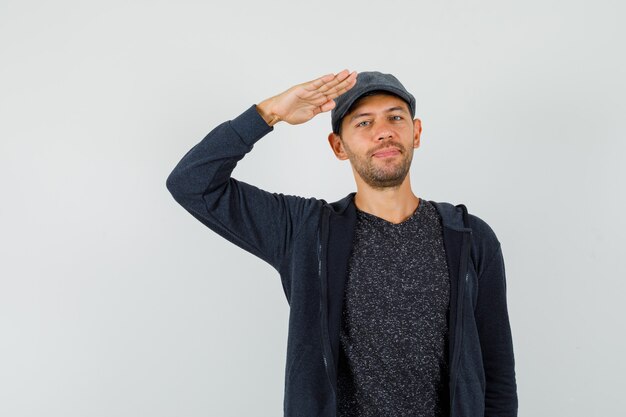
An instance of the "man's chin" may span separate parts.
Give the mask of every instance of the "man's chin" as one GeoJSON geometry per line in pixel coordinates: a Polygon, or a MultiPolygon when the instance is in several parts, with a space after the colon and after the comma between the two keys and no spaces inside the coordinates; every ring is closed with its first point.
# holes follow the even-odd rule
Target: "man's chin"
{"type": "Polygon", "coordinates": [[[400,168],[404,161],[399,161],[390,164],[385,161],[393,162],[396,158],[384,158],[378,163],[371,164],[361,166],[355,165],[353,161],[351,161],[353,170],[358,174],[362,181],[371,187],[377,189],[392,188],[396,188],[404,182],[410,170],[410,161],[408,167],[400,168]]]}
{"type": "Polygon", "coordinates": [[[396,188],[400,186],[405,180],[407,176],[407,172],[403,175],[387,176],[380,176],[373,178],[363,178],[364,181],[373,188],[381,189],[384,188],[396,188]]]}

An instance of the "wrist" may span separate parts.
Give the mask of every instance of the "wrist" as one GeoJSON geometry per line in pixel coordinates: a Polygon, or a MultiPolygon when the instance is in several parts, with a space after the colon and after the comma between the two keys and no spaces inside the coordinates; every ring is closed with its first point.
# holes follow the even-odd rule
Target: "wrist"
{"type": "Polygon", "coordinates": [[[265,121],[269,126],[273,126],[282,119],[272,111],[272,98],[263,101],[256,105],[256,109],[260,115],[265,121]]]}

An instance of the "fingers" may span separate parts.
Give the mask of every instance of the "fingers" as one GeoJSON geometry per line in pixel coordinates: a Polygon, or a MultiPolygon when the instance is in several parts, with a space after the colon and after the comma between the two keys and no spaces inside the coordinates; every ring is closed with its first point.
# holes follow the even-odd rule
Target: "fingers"
{"type": "Polygon", "coordinates": [[[329,99],[333,99],[346,92],[353,87],[356,83],[357,73],[353,71],[346,79],[339,83],[332,89],[328,90],[324,95],[329,99]]]}
{"type": "Polygon", "coordinates": [[[336,105],[335,98],[352,88],[356,83],[357,75],[356,71],[350,72],[346,69],[336,74],[328,74],[316,79],[293,87],[283,94],[293,94],[300,106],[305,105],[311,106],[313,113],[313,117],[320,113],[332,110],[336,105]]]}
{"type": "Polygon", "coordinates": [[[304,87],[311,91],[319,89],[321,87],[327,83],[332,81],[336,78],[334,74],[328,74],[326,75],[321,77],[317,79],[307,82],[303,84],[304,87]]]}
{"type": "Polygon", "coordinates": [[[357,75],[356,70],[350,73],[347,69],[335,74],[337,75],[329,74],[305,84],[304,86],[309,92],[327,95],[334,93],[337,90],[341,90],[346,89],[350,84],[354,84],[357,75]]]}
{"type": "Polygon", "coordinates": [[[303,99],[320,108],[326,108],[329,102],[333,103],[329,110],[335,106],[333,99],[346,92],[356,84],[357,73],[354,70],[351,74],[348,70],[344,70],[336,75],[329,74],[305,84],[301,85],[306,93],[300,96],[303,99]]]}
{"type": "Polygon", "coordinates": [[[321,111],[322,112],[326,112],[331,110],[336,106],[336,102],[334,100],[330,100],[326,102],[319,107],[321,111]]]}
{"type": "Polygon", "coordinates": [[[331,89],[335,87],[346,79],[350,74],[347,69],[340,72],[331,80],[330,80],[322,85],[316,90],[321,93],[325,93],[331,89]]]}

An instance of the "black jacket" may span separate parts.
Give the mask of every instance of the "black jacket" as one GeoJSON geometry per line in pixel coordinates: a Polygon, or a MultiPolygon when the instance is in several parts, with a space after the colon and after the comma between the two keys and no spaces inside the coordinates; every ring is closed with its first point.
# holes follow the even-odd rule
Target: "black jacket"
{"type": "MultiPolygon", "coordinates": [[[[290,308],[285,380],[284,415],[290,417],[335,417],[337,408],[336,389],[340,322],[345,278],[356,219],[354,192],[336,202],[268,192],[231,177],[233,169],[256,142],[272,130],[260,116],[253,105],[238,117],[219,125],[185,155],[167,178],[166,184],[174,199],[202,223],[228,240],[265,261],[277,270],[290,308]]],[[[431,201],[442,217],[444,242],[451,281],[451,294],[449,315],[450,413],[452,417],[505,416],[517,416],[517,399],[512,340],[507,310],[504,262],[499,241],[490,227],[478,217],[467,213],[465,206],[431,201]]]]}

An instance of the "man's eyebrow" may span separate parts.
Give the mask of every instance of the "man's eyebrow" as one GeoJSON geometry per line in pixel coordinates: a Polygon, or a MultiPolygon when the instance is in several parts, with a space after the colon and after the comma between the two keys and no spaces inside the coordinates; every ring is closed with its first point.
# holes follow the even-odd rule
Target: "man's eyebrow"
{"type": "MultiPolygon", "coordinates": [[[[384,112],[402,111],[406,113],[408,113],[407,109],[405,107],[401,106],[395,106],[390,108],[389,108],[384,112]]],[[[350,122],[360,117],[369,116],[373,114],[371,113],[359,113],[354,115],[350,118],[350,122]]]]}

